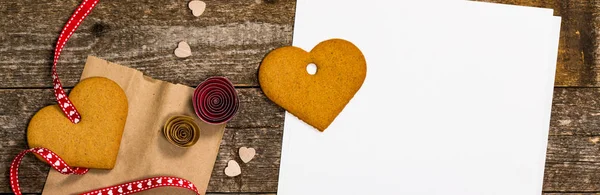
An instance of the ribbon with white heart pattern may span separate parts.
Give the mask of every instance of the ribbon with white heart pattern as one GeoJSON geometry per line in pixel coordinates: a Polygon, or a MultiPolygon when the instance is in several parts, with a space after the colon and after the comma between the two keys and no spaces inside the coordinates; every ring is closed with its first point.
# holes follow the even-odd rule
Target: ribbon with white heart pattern
{"type": "Polygon", "coordinates": [[[80,194],[83,195],[108,195],[119,194],[124,195],[131,194],[155,188],[162,187],[174,187],[185,188],[194,191],[197,195],[199,193],[194,185],[190,181],[183,179],[175,177],[155,177],[152,178],[130,182],[110,187],[88,192],[80,194]]]}
{"type": "MultiPolygon", "coordinates": [[[[66,43],[82,22],[97,4],[100,0],[83,0],[76,10],[72,15],[62,30],[55,47],[52,71],[53,84],[54,94],[59,106],[65,115],[72,123],[76,124],[81,121],[81,116],[73,104],[65,93],[57,73],[56,68],[60,54],[66,43]]],[[[83,193],[86,195],[96,195],[131,194],[159,187],[178,187],[188,189],[195,192],[196,194],[200,194],[197,189],[190,181],[175,177],[155,177],[131,182],[83,193]]],[[[11,188],[16,195],[22,195],[18,180],[18,172],[19,166],[22,160],[27,153],[34,153],[40,156],[57,171],[63,174],[70,174],[83,175],[90,170],[86,168],[71,167],[64,162],[59,156],[50,150],[45,148],[31,148],[18,154],[11,164],[10,171],[10,182],[11,188]]]]}
{"type": "Polygon", "coordinates": [[[61,109],[65,115],[72,123],[76,124],[81,121],[81,115],[66,94],[63,88],[57,73],[56,69],[59,57],[66,43],[70,38],[73,34],[75,30],[79,27],[81,23],[87,16],[97,4],[99,0],[83,0],[83,1],[72,15],[62,30],[56,44],[54,55],[52,71],[53,84],[54,94],[58,104],[61,109]]]}
{"type": "Polygon", "coordinates": [[[65,25],[61,32],[56,44],[53,63],[52,72],[54,94],[59,106],[68,119],[73,123],[77,124],[81,120],[81,116],[64,91],[56,70],[57,63],[61,53],[66,43],[72,35],[75,30],[79,27],[81,23],[87,16],[95,6],[98,2],[98,0],[83,0],[83,1],[76,10],[65,25]]]}
{"type": "MultiPolygon", "coordinates": [[[[192,182],[184,179],[175,177],[162,176],[160,177],[155,177],[121,184],[96,190],[83,193],[80,195],[108,195],[119,194],[124,195],[131,194],[159,187],[175,187],[184,188],[192,191],[199,195],[200,193],[192,182]]],[[[41,157],[57,171],[63,174],[72,174],[81,175],[85,174],[90,170],[86,168],[71,167],[67,164],[56,154],[50,150],[45,148],[32,148],[19,153],[17,156],[11,163],[9,176],[11,188],[16,195],[22,195],[19,184],[18,175],[19,166],[22,160],[27,153],[35,153],[41,157]]]]}

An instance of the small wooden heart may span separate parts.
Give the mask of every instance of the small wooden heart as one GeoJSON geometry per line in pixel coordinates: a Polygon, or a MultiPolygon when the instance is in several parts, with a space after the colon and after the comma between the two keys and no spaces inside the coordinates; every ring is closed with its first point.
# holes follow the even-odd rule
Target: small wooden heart
{"type": "Polygon", "coordinates": [[[321,131],[325,130],[345,107],[362,85],[366,77],[366,61],[361,51],[353,43],[340,39],[332,39],[319,43],[309,53],[300,48],[291,46],[279,48],[270,52],[263,60],[259,69],[259,80],[262,90],[268,98],[302,120],[321,131]],[[316,72],[313,76],[307,72],[307,67],[311,64],[316,65],[316,72]]]}
{"type": "Polygon", "coordinates": [[[251,161],[254,157],[256,153],[255,149],[253,148],[242,147],[240,148],[238,153],[241,159],[244,163],[247,163],[251,161]]]}
{"type": "Polygon", "coordinates": [[[191,9],[194,16],[198,17],[199,16],[203,14],[206,8],[206,3],[202,1],[194,0],[188,4],[189,9],[191,9]]]}
{"type": "Polygon", "coordinates": [[[128,102],[125,94],[118,84],[111,80],[101,77],[94,77],[83,80],[77,84],[70,93],[69,97],[72,102],[76,106],[82,117],[82,121],[75,125],[69,121],[57,105],[48,106],[43,108],[34,115],[29,124],[27,134],[28,143],[30,148],[41,147],[47,148],[53,151],[63,158],[65,162],[71,166],[78,167],[106,169],[112,169],[115,164],[128,112],[128,102]]]}
{"type": "Polygon", "coordinates": [[[232,160],[230,160],[229,162],[228,160],[228,165],[225,169],[224,171],[226,175],[230,177],[234,177],[239,175],[241,174],[241,170],[240,166],[236,161],[232,160]]]}
{"type": "Polygon", "coordinates": [[[185,42],[183,41],[181,42],[179,42],[178,46],[175,50],[174,53],[177,57],[181,58],[185,58],[190,56],[192,55],[190,46],[185,42]]]}

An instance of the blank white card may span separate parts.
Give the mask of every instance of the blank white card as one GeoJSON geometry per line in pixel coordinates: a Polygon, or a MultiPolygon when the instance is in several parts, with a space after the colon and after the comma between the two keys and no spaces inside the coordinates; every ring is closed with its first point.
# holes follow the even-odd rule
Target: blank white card
{"type": "Polygon", "coordinates": [[[359,91],[328,129],[321,133],[287,112],[285,120],[278,195],[337,194],[483,195],[536,195],[541,194],[550,117],[552,96],[560,26],[560,18],[551,16],[553,10],[469,2],[327,0],[323,1],[297,0],[293,45],[309,50],[320,42],[332,38],[341,38],[351,41],[361,49],[367,60],[367,78],[359,91]]]}

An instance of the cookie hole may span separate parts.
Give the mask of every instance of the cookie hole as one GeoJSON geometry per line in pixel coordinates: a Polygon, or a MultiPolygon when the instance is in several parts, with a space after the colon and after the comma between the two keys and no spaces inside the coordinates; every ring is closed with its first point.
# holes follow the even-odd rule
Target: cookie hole
{"type": "Polygon", "coordinates": [[[308,74],[311,75],[315,75],[317,71],[317,66],[313,63],[311,63],[307,65],[306,69],[308,74]]]}

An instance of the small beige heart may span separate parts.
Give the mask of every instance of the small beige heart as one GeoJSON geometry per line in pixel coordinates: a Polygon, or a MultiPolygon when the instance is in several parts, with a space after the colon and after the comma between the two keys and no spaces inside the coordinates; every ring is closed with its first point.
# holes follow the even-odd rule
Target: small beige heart
{"type": "Polygon", "coordinates": [[[188,4],[189,9],[191,9],[194,16],[198,17],[198,16],[202,15],[206,8],[206,3],[202,1],[194,0],[188,4]]]}
{"type": "Polygon", "coordinates": [[[239,152],[238,152],[241,159],[244,163],[247,163],[253,159],[256,153],[255,149],[253,148],[241,147],[240,149],[239,147],[239,152]]]}
{"type": "Polygon", "coordinates": [[[175,49],[174,53],[177,57],[181,58],[185,58],[190,56],[192,55],[190,46],[185,42],[183,41],[178,43],[178,48],[175,49]]]}
{"type": "Polygon", "coordinates": [[[232,160],[231,159],[228,163],[228,165],[225,169],[225,174],[230,177],[234,177],[240,175],[241,173],[241,169],[239,165],[236,161],[232,160]]]}

